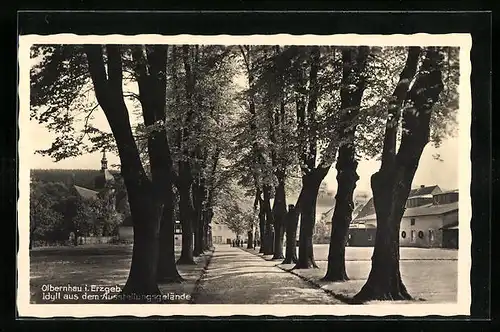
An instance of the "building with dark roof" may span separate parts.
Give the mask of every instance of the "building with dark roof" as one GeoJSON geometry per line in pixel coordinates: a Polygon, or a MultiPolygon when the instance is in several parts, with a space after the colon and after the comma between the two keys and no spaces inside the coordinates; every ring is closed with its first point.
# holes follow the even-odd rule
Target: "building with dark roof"
{"type": "Polygon", "coordinates": [[[79,196],[86,199],[108,198],[112,202],[114,207],[116,207],[115,195],[115,190],[114,186],[116,181],[114,176],[110,172],[107,168],[107,162],[106,153],[104,149],[103,154],[101,161],[101,168],[98,175],[94,179],[94,187],[93,189],[82,187],[84,186],[78,186],[74,184],[74,180],[70,188],[79,196]]]}
{"type": "MultiPolygon", "coordinates": [[[[417,188],[411,190],[409,194],[407,203],[407,207],[414,207],[427,204],[432,201],[432,195],[437,194],[442,192],[441,188],[437,185],[429,186],[422,185],[417,188]]],[[[365,217],[369,215],[375,214],[375,210],[372,197],[367,201],[361,209],[360,208],[354,218],[353,223],[356,223],[359,218],[365,217]]]]}
{"type": "MultiPolygon", "coordinates": [[[[433,194],[419,193],[415,191],[418,195],[408,198],[407,207],[401,220],[400,237],[400,246],[423,247],[437,247],[458,248],[458,211],[459,209],[458,190],[443,192],[440,190],[433,194]],[[416,203],[412,203],[412,199],[419,199],[424,197],[427,203],[420,205],[416,203]]],[[[361,217],[357,217],[350,230],[350,233],[359,233],[358,229],[371,229],[371,232],[364,231],[368,236],[359,241],[350,241],[350,245],[374,245],[374,235],[377,225],[376,214],[372,213],[361,217]],[[372,239],[367,239],[369,235],[372,239]]]]}

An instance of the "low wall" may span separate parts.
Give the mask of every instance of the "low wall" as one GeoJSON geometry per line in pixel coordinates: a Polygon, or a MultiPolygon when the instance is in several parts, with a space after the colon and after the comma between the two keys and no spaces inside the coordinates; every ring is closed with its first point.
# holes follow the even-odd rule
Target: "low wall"
{"type": "Polygon", "coordinates": [[[103,237],[78,237],[78,245],[93,244],[104,244],[113,243],[115,240],[116,242],[116,237],[110,236],[106,237],[102,236],[103,237]]]}

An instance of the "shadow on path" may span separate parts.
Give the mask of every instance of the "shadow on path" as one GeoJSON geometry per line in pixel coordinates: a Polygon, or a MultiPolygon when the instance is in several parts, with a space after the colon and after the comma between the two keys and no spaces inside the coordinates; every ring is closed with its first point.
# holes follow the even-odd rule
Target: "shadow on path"
{"type": "Polygon", "coordinates": [[[194,303],[203,304],[338,304],[339,301],[295,275],[286,272],[275,265],[280,261],[267,261],[240,248],[225,246],[217,246],[205,274],[202,278],[196,293],[194,303]]]}

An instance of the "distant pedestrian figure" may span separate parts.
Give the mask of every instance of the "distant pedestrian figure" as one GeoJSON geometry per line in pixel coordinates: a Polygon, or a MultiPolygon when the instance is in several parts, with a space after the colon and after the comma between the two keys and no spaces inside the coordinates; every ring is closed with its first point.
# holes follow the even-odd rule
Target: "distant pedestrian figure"
{"type": "Polygon", "coordinates": [[[253,248],[254,250],[257,246],[257,241],[258,240],[254,239],[253,244],[253,248]]]}

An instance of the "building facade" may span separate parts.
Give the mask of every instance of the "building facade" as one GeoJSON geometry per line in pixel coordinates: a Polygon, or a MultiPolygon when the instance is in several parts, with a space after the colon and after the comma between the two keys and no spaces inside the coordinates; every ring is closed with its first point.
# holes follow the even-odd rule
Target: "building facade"
{"type": "MultiPolygon", "coordinates": [[[[458,248],[458,191],[443,192],[439,190],[433,194],[426,194],[415,195],[409,198],[407,202],[407,207],[402,218],[399,237],[401,247],[421,247],[430,248],[435,247],[458,248]]],[[[376,232],[376,214],[371,214],[361,217],[359,217],[354,220],[349,232],[351,239],[349,244],[355,246],[374,245],[374,235],[370,233],[376,232]],[[366,238],[359,234],[363,234],[360,230],[362,224],[364,229],[371,229],[370,232],[365,231],[366,238]]]]}
{"type": "Polygon", "coordinates": [[[229,229],[227,225],[223,224],[218,224],[214,222],[212,226],[212,243],[215,244],[231,244],[233,240],[235,240],[237,236],[234,232],[229,229]]]}

